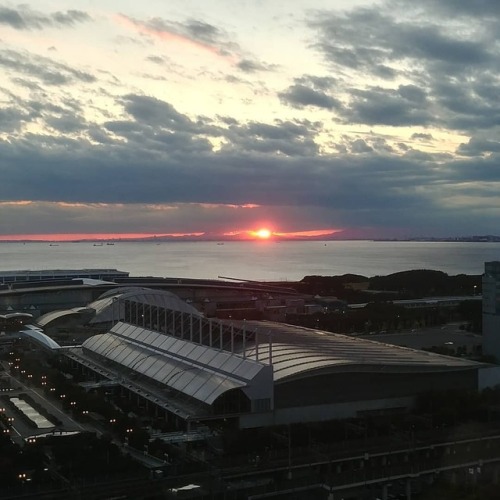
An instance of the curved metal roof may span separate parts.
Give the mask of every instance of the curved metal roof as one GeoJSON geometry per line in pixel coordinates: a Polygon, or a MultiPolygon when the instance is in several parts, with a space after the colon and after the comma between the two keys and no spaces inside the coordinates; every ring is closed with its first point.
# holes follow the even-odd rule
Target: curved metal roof
{"type": "Polygon", "coordinates": [[[31,319],[33,318],[33,314],[27,313],[14,312],[12,313],[2,314],[0,315],[0,319],[10,320],[11,319],[22,318],[27,319],[31,319]]]}
{"type": "Polygon", "coordinates": [[[119,317],[119,311],[115,308],[113,312],[114,302],[119,301],[129,300],[149,305],[166,308],[172,310],[192,314],[197,317],[203,316],[198,310],[175,295],[168,291],[137,287],[126,287],[124,288],[115,288],[104,293],[99,298],[88,305],[88,307],[96,310],[96,316],[90,323],[94,323],[110,321],[119,317]]]}
{"type": "Polygon", "coordinates": [[[40,329],[36,327],[31,325],[27,325],[24,329],[18,332],[19,335],[28,337],[34,340],[45,347],[52,350],[56,350],[61,348],[61,346],[51,338],[43,333],[40,329]]]}
{"type": "MultiPolygon", "coordinates": [[[[245,321],[246,328],[260,331],[258,351],[259,360],[265,363],[272,363],[275,381],[288,380],[298,377],[310,376],[319,370],[325,372],[354,370],[359,371],[371,371],[414,372],[476,369],[481,365],[473,361],[391,345],[369,340],[284,324],[261,321],[245,321]]],[[[256,345],[248,343],[245,352],[247,357],[256,357],[256,345]]]]}
{"type": "Polygon", "coordinates": [[[73,315],[80,315],[85,312],[90,312],[88,308],[84,307],[77,307],[71,309],[63,310],[59,310],[51,311],[37,318],[36,322],[39,326],[44,327],[54,320],[73,315]]]}
{"type": "Polygon", "coordinates": [[[110,332],[92,337],[84,342],[82,347],[87,350],[113,361],[127,368],[185,394],[206,404],[211,404],[220,396],[228,390],[247,387],[263,368],[263,364],[221,350],[124,323],[117,323],[110,332]]]}

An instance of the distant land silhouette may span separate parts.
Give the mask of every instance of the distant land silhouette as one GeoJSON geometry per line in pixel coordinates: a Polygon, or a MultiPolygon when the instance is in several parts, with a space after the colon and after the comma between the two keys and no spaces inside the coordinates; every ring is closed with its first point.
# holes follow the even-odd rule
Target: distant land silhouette
{"type": "MultiPolygon", "coordinates": [[[[268,241],[343,241],[355,241],[412,242],[494,242],[492,243],[500,242],[500,236],[494,235],[481,235],[446,237],[437,237],[415,236],[392,238],[377,238],[362,236],[356,232],[340,231],[331,234],[315,236],[290,236],[279,234],[272,234],[268,241]]],[[[122,237],[119,235],[102,235],[102,238],[85,238],[65,239],[64,242],[74,243],[83,242],[93,242],[97,241],[104,242],[173,242],[177,241],[182,242],[211,242],[255,241],[261,239],[256,237],[237,235],[225,235],[209,233],[205,233],[200,235],[176,235],[160,234],[152,236],[136,237],[122,237]]],[[[48,239],[41,240],[33,236],[33,238],[27,237],[21,240],[17,239],[7,239],[1,241],[4,243],[25,243],[32,242],[47,243],[61,241],[57,239],[48,239]]]]}

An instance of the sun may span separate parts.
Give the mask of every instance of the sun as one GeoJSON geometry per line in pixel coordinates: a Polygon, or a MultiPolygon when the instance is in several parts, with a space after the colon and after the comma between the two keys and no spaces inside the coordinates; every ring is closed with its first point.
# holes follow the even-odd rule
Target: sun
{"type": "Polygon", "coordinates": [[[265,228],[262,228],[255,232],[255,234],[258,238],[263,239],[268,239],[270,238],[272,234],[270,230],[265,228]]]}

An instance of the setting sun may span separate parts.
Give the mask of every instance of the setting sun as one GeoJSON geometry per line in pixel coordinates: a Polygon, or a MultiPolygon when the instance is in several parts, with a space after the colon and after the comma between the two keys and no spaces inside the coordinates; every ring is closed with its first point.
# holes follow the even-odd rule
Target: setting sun
{"type": "Polygon", "coordinates": [[[270,230],[268,229],[263,228],[255,232],[257,237],[262,239],[266,239],[270,238],[271,234],[272,234],[270,230]]]}

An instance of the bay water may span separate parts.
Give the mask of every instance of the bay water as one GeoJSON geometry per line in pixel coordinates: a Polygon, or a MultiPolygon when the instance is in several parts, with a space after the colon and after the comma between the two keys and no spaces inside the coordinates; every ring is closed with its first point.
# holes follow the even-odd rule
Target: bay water
{"type": "Polygon", "coordinates": [[[368,241],[280,241],[208,242],[117,242],[112,244],[87,242],[61,242],[56,245],[45,242],[9,243],[0,243],[0,271],[16,270],[73,269],[88,268],[111,268],[129,272],[131,276],[148,276],[214,279],[225,277],[253,280],[299,280],[308,275],[322,275],[327,276],[353,273],[369,277],[414,269],[430,269],[443,271],[450,275],[463,274],[483,274],[485,261],[500,260],[500,243],[484,242],[416,242],[368,241]]]}

